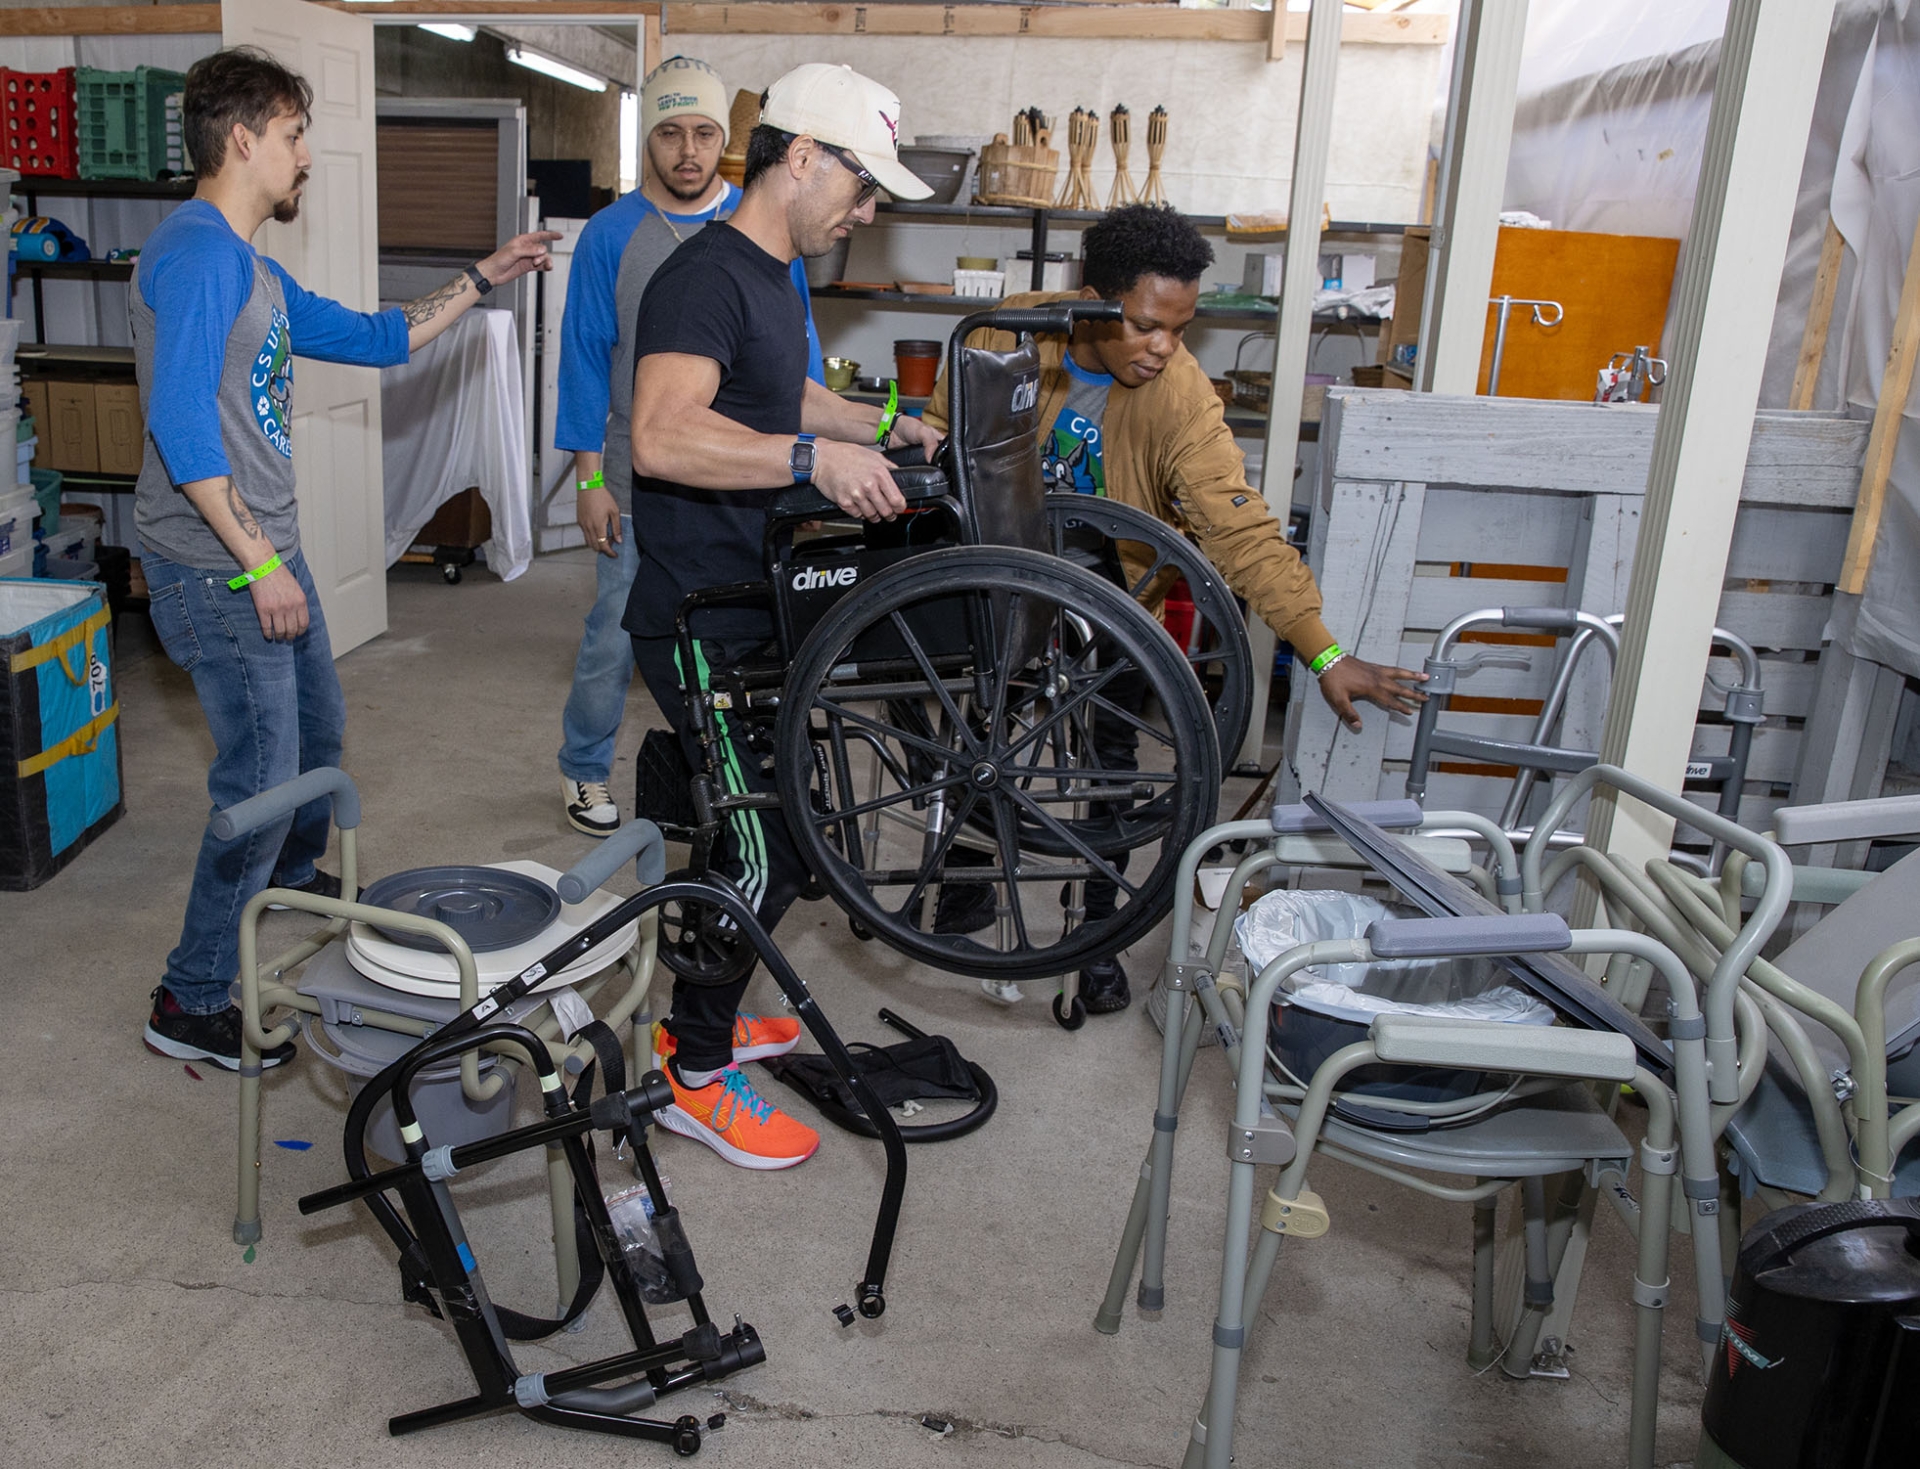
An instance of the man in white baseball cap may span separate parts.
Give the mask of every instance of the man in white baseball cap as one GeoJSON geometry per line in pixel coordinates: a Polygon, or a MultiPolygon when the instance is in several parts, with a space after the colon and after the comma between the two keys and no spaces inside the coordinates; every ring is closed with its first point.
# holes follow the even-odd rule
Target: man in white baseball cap
{"type": "Polygon", "coordinates": [[[761,125],[798,137],[803,135],[851,155],[863,171],[899,201],[926,200],[933,191],[897,160],[901,105],[895,93],[844,65],[806,63],[786,73],[773,84],[762,103],[761,125]]]}
{"type": "MultiPolygon", "coordinates": [[[[807,481],[842,509],[865,520],[891,519],[906,507],[883,450],[913,445],[931,451],[941,437],[916,418],[849,401],[808,379],[804,303],[794,298],[789,271],[796,258],[823,255],[856,224],[871,222],[877,189],[918,200],[930,193],[896,158],[900,103],[892,92],[844,67],[813,64],[789,72],[770,89],[746,150],[744,197],[732,217],[691,236],[654,273],[638,310],[632,416],[633,522],[639,529],[639,561],[624,619],[638,669],[692,766],[706,758],[688,704],[708,690],[712,670],[736,667],[773,635],[772,616],[763,608],[728,604],[689,615],[690,667],[676,629],[687,597],[708,588],[763,580],[767,505],[780,488],[807,481]]],[[[773,1053],[750,1017],[737,1014],[748,978],[721,985],[675,982],[670,1015],[654,1029],[654,1051],[673,1085],[675,1104],[659,1115],[665,1128],[699,1140],[741,1168],[778,1169],[800,1164],[818,1147],[818,1133],[760,1096],[741,1064],[773,1053]]],[[[778,809],[743,802],[722,829],[716,867],[745,894],[770,931],[808,882],[808,870],[778,809]]],[[[722,715],[715,771],[731,796],[772,791],[773,776],[743,727],[722,715]]]]}

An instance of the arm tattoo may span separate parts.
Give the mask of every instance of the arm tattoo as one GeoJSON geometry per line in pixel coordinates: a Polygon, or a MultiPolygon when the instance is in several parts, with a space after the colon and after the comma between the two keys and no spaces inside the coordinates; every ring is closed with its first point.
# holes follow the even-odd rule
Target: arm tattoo
{"type": "Polygon", "coordinates": [[[226,492],[227,506],[243,533],[252,539],[265,539],[264,534],[242,498],[233,480],[229,477],[226,482],[226,492]]]}
{"type": "Polygon", "coordinates": [[[427,295],[405,304],[403,308],[405,318],[410,327],[421,325],[439,314],[446,304],[456,297],[468,281],[461,275],[427,295]]]}

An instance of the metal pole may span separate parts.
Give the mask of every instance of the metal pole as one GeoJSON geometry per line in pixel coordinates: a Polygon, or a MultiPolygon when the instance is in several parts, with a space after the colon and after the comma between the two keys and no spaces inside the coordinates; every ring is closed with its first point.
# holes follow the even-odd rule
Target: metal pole
{"type": "MultiPolygon", "coordinates": [[[[1750,441],[1766,344],[1798,182],[1798,168],[1781,166],[1804,153],[1835,0],[1731,0],[1692,220],[1682,250],[1669,378],[1663,393],[1617,665],[1601,747],[1601,758],[1677,794],[1690,748],[1750,441]]],[[[1635,866],[1669,850],[1674,819],[1628,798],[1594,801],[1587,840],[1635,866]]]]}
{"type": "MultiPolygon", "coordinates": [[[[1314,297],[1319,286],[1318,263],[1328,155],[1333,131],[1333,108],[1342,23],[1342,0],[1312,0],[1303,60],[1290,195],[1281,298],[1279,304],[1260,491],[1283,529],[1291,513],[1314,297]]],[[[1259,617],[1249,616],[1249,634],[1253,652],[1253,717],[1235,765],[1262,769],[1275,637],[1259,617]]],[[[1298,650],[1308,659],[1322,650],[1298,650]]]]}

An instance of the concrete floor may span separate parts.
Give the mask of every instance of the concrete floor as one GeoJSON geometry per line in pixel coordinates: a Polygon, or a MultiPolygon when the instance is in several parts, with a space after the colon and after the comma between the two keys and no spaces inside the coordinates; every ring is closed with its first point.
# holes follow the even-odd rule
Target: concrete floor
{"type": "MultiPolygon", "coordinates": [[[[155,1058],[139,1045],[148,993],[174,940],[202,819],[208,738],[189,684],[131,620],[117,643],[128,815],[40,891],[0,895],[10,1063],[0,1075],[5,1380],[9,1464],[306,1462],[331,1465],[630,1465],[671,1454],[500,1416],[393,1441],[386,1418],[471,1390],[449,1329],[399,1302],[390,1247],[362,1210],[303,1220],[295,1198],[341,1179],[339,1076],[307,1057],[270,1074],[264,1104],[266,1237],[250,1260],[231,1240],[235,1084],[228,1074],[155,1058]]],[[[860,1271],[882,1170],[878,1146],[832,1131],[809,1164],[784,1174],[751,1175],[672,1135],[657,1150],[686,1217],[717,1318],[740,1312],[762,1331],[770,1359],[723,1386],[668,1399],[674,1412],[729,1414],[701,1461],[741,1466],[1176,1465],[1205,1382],[1222,1225],[1224,1090],[1220,1053],[1203,1054],[1182,1126],[1167,1310],[1107,1338],[1090,1329],[1149,1130],[1159,1039],[1140,1007],[1063,1034],[1038,993],[1010,1010],[991,1005],[969,980],[934,973],[852,938],[835,908],[797,907],[778,936],[844,1036],[884,1041],[880,1003],[951,1037],[999,1081],[999,1116],[969,1139],[915,1150],[885,1321],[842,1330],[830,1314],[860,1271]]],[[[1469,1215],[1328,1161],[1313,1176],[1334,1217],[1328,1238],[1288,1245],[1251,1348],[1240,1404],[1242,1465],[1599,1466],[1621,1462],[1625,1440],[1630,1254],[1624,1229],[1603,1216],[1580,1302],[1571,1381],[1516,1383],[1467,1371],[1469,1215]]],[[[341,660],[351,719],[348,764],[365,794],[364,875],[435,862],[525,857],[564,867],[584,851],[555,800],[558,717],[593,573],[584,553],[566,553],[505,586],[482,572],[449,589],[429,569],[399,568],[390,580],[390,633],[341,660]]],[[[536,1311],[553,1301],[544,1193],[524,1157],[460,1185],[462,1206],[496,1298],[536,1311]]],[[[1685,1461],[1695,1439],[1700,1385],[1684,1261],[1668,1329],[1659,1462],[1685,1461]]],[[[603,1298],[582,1332],[521,1350],[523,1369],[542,1370],[618,1350],[619,1323],[603,1298]]],[[[615,785],[630,800],[632,755],[651,713],[636,689],[615,785]]],[[[1164,957],[1165,929],[1126,956],[1139,990],[1164,957]]]]}

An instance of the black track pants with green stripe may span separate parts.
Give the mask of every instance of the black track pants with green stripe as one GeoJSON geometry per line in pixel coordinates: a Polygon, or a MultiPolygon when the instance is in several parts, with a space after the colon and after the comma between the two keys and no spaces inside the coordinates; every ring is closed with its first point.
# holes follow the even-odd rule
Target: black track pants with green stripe
{"type": "MultiPolygon", "coordinates": [[[[778,809],[735,811],[724,823],[714,866],[739,886],[770,933],[807,883],[808,872],[778,809]]],[[[680,1065],[686,1071],[712,1071],[730,1062],[733,1022],[748,980],[727,987],[703,987],[676,980],[668,1029],[675,1038],[680,1065]]],[[[695,770],[702,768],[703,755],[688,717],[675,638],[632,638],[636,666],[695,770]]],[[[720,768],[714,773],[730,792],[774,791],[776,784],[772,768],[748,747],[742,729],[729,712],[719,711],[715,720],[725,739],[716,749],[720,768]]],[[[761,640],[701,640],[696,641],[696,667],[688,672],[688,685],[705,688],[711,668],[735,666],[762,645],[761,640]]]]}

